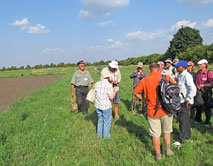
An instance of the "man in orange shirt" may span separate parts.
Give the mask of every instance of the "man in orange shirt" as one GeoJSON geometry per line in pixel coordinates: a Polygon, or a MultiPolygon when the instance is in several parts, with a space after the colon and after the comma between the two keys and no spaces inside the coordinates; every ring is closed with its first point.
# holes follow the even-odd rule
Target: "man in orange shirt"
{"type": "MultiPolygon", "coordinates": [[[[153,145],[156,153],[156,161],[160,161],[162,157],[160,150],[160,140],[161,130],[162,128],[165,144],[166,142],[166,155],[169,156],[175,155],[174,154],[171,150],[170,146],[171,140],[172,125],[173,115],[168,114],[166,111],[159,107],[157,112],[155,116],[154,115],[157,102],[157,93],[156,89],[162,77],[162,76],[159,71],[159,64],[155,63],[153,63],[149,66],[150,74],[150,75],[141,80],[138,84],[134,90],[135,96],[141,100],[144,100],[141,94],[143,91],[145,94],[147,105],[147,110],[149,127],[149,131],[152,138],[153,145]]],[[[166,76],[166,79],[173,83],[175,82],[168,76],[166,76]]]]}

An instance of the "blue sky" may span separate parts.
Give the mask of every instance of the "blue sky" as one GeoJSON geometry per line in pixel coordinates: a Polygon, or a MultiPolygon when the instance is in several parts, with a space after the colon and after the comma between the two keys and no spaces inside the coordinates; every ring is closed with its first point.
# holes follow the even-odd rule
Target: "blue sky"
{"type": "Polygon", "coordinates": [[[164,53],[169,46],[169,42],[177,31],[182,26],[189,26],[199,30],[203,39],[203,44],[209,44],[213,43],[213,0],[165,0],[161,1],[151,0],[0,0],[0,67],[21,66],[53,63],[57,64],[61,62],[68,63],[75,63],[82,59],[88,62],[94,62],[102,60],[118,60],[147,55],[154,53],[164,53]]]}

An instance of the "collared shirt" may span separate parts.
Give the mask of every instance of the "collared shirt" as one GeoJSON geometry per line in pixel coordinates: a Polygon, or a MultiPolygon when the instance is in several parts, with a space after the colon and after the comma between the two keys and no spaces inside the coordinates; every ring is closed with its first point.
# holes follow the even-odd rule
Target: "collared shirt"
{"type": "Polygon", "coordinates": [[[196,87],[194,83],[193,78],[191,74],[186,71],[188,70],[184,70],[180,75],[179,73],[177,77],[178,79],[178,86],[180,90],[181,103],[183,103],[187,101],[189,101],[190,104],[193,104],[194,102],[194,97],[196,94],[196,87]]]}
{"type": "Polygon", "coordinates": [[[84,70],[84,74],[81,73],[79,69],[78,71],[76,71],[73,75],[71,82],[71,84],[75,85],[76,86],[88,86],[88,85],[93,83],[92,77],[91,77],[90,73],[86,70],[84,70]]]}
{"type": "Polygon", "coordinates": [[[99,81],[94,85],[95,91],[95,107],[99,109],[104,110],[111,108],[112,108],[112,102],[109,97],[110,96],[113,94],[113,89],[112,84],[106,79],[102,79],[104,80],[99,81]]]}
{"type": "Polygon", "coordinates": [[[142,79],[148,75],[146,73],[143,69],[143,74],[138,74],[138,72],[135,73],[134,71],[130,76],[130,78],[134,78],[133,84],[133,88],[135,88],[140,81],[142,79]]]}
{"type": "MultiPolygon", "coordinates": [[[[138,84],[134,90],[135,95],[136,94],[140,94],[144,91],[147,102],[147,113],[149,118],[155,118],[167,115],[168,114],[164,109],[160,108],[158,110],[155,116],[154,116],[156,104],[157,104],[157,93],[156,89],[159,84],[162,77],[162,76],[163,75],[158,72],[150,72],[152,73],[148,76],[142,79],[138,84]]],[[[175,83],[174,82],[170,76],[166,75],[166,79],[173,83],[175,83]]]]}
{"type": "MultiPolygon", "coordinates": [[[[102,70],[105,70],[110,71],[111,75],[111,78],[110,79],[114,81],[118,81],[119,84],[121,81],[121,74],[119,68],[114,72],[114,73],[109,70],[109,67],[106,67],[102,70]]],[[[101,79],[103,79],[102,76],[101,79]]]]}
{"type": "Polygon", "coordinates": [[[209,84],[207,83],[213,84],[213,72],[207,69],[206,68],[204,72],[203,72],[200,70],[197,72],[195,78],[196,76],[196,87],[198,87],[198,85],[203,84],[209,84]],[[208,77],[207,75],[208,73],[208,77]]]}

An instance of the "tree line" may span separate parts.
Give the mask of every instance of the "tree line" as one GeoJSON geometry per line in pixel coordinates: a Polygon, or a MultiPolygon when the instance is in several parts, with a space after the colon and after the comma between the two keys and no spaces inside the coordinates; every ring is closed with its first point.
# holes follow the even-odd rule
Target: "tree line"
{"type": "MultiPolygon", "coordinates": [[[[213,61],[213,43],[209,45],[203,45],[203,40],[200,34],[199,30],[195,29],[196,28],[185,27],[181,27],[174,36],[172,40],[170,41],[170,45],[167,50],[164,54],[161,54],[155,53],[147,56],[133,57],[123,60],[118,61],[119,65],[135,65],[139,62],[143,62],[146,66],[147,63],[147,65],[153,62],[163,61],[168,58],[171,58],[172,60],[176,58],[183,60],[189,61],[189,60],[194,62],[196,63],[201,59],[207,59],[211,64],[213,61]]],[[[75,67],[77,63],[68,63],[66,64],[62,62],[58,64],[51,63],[49,66],[48,64],[42,65],[36,65],[31,67],[30,65],[18,67],[14,66],[6,68],[7,67],[3,67],[0,71],[12,70],[35,69],[47,68],[64,67],[75,67]]],[[[89,66],[107,65],[110,61],[106,61],[100,60],[102,61],[91,63],[87,62],[86,65],[89,66]]]]}

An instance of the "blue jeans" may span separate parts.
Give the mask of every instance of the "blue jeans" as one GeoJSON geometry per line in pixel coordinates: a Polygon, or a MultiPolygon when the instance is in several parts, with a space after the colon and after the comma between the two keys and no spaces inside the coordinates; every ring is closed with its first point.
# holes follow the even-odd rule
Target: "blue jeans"
{"type": "Polygon", "coordinates": [[[110,138],[111,136],[109,132],[110,131],[111,123],[111,108],[105,110],[101,110],[96,108],[96,111],[98,118],[97,131],[97,135],[104,138],[110,138]]]}

